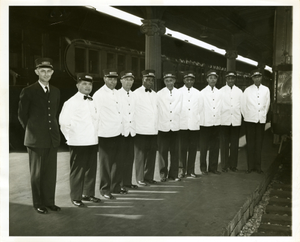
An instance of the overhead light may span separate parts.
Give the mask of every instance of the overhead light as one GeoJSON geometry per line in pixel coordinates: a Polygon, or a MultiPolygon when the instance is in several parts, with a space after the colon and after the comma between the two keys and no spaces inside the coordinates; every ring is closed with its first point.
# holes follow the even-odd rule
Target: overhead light
{"type": "MultiPolygon", "coordinates": [[[[94,4],[92,8],[96,9],[98,11],[112,16],[123,20],[137,25],[141,27],[142,21],[143,19],[134,15],[125,12],[107,5],[98,4],[94,4]]],[[[167,28],[166,29],[166,35],[173,37],[178,39],[195,45],[200,47],[222,55],[225,55],[226,51],[204,42],[179,32],[173,31],[167,28]]],[[[247,63],[251,65],[257,66],[257,62],[247,58],[238,55],[237,60],[247,63]]],[[[206,38],[207,37],[205,29],[204,29],[202,38],[206,38]]],[[[272,68],[268,66],[264,69],[271,70],[272,70],[272,68]]],[[[87,6],[85,7],[91,8],[91,6],[87,6]]]]}

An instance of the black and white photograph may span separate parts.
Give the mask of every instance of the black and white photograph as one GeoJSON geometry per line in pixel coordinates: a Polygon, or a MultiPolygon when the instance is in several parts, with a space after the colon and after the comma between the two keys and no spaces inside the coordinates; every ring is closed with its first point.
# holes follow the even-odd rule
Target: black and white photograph
{"type": "Polygon", "coordinates": [[[121,241],[226,240],[235,237],[252,241],[300,241],[299,158],[298,96],[300,88],[299,52],[299,1],[175,1],[135,1],[131,2],[111,1],[44,1],[40,3],[29,1],[4,1],[0,3],[1,42],[1,98],[0,102],[1,118],[0,162],[1,182],[1,241],[121,241]]]}

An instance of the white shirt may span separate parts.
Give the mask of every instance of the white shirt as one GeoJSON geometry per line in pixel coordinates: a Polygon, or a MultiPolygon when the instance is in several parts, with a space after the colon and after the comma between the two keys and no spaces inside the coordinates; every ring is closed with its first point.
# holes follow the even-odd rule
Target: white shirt
{"type": "Polygon", "coordinates": [[[233,126],[240,126],[241,124],[241,117],[242,119],[241,112],[241,102],[242,94],[243,94],[242,90],[234,85],[233,84],[232,88],[226,84],[226,85],[221,88],[220,91],[222,95],[221,100],[221,106],[222,104],[221,113],[221,125],[228,126],[232,125],[233,126]]]}
{"type": "Polygon", "coordinates": [[[158,91],[158,130],[166,132],[171,131],[178,131],[180,128],[180,116],[182,105],[182,94],[180,90],[174,87],[171,91],[166,87],[158,91]]]}
{"type": "Polygon", "coordinates": [[[215,87],[211,88],[208,84],[205,88],[200,91],[200,110],[201,108],[200,117],[200,125],[209,127],[212,126],[216,126],[221,124],[221,92],[215,87]]]}
{"type": "Polygon", "coordinates": [[[93,97],[97,109],[98,117],[98,136],[107,138],[110,137],[115,137],[121,135],[123,127],[122,125],[122,121],[121,106],[118,93],[116,89],[111,90],[105,85],[104,85],[94,93],[93,97]]]}
{"type": "Polygon", "coordinates": [[[63,134],[67,141],[67,144],[73,146],[81,146],[94,145],[98,144],[97,127],[97,115],[96,108],[93,101],[89,100],[84,100],[84,94],[78,92],[65,102],[63,106],[62,110],[59,116],[59,122],[61,130],[63,134]]]}
{"type": "Polygon", "coordinates": [[[261,123],[266,123],[266,119],[267,113],[269,109],[270,103],[270,93],[269,88],[263,85],[259,85],[259,87],[258,87],[254,84],[245,89],[245,90],[242,97],[242,112],[244,119],[246,122],[261,123]]]}
{"type": "Polygon", "coordinates": [[[199,130],[200,128],[200,102],[199,104],[200,98],[200,91],[192,87],[189,90],[185,85],[179,89],[182,93],[182,107],[180,117],[180,129],[183,130],[199,130]]]}
{"type": "Polygon", "coordinates": [[[41,86],[46,94],[47,89],[45,88],[47,87],[48,88],[48,92],[50,92],[50,86],[48,86],[50,85],[46,86],[40,82],[41,81],[38,81],[41,86]]]}
{"type": "Polygon", "coordinates": [[[130,89],[128,93],[124,88],[122,88],[118,90],[122,111],[122,120],[123,126],[122,135],[126,137],[127,137],[130,133],[132,137],[136,135],[136,125],[134,117],[135,109],[135,96],[134,94],[130,89]]]}
{"type": "Polygon", "coordinates": [[[156,92],[152,90],[152,92],[146,92],[144,86],[141,86],[133,92],[135,95],[136,100],[135,109],[136,132],[137,134],[148,135],[156,135],[158,132],[158,128],[157,130],[158,125],[157,102],[157,94],[156,92]]]}

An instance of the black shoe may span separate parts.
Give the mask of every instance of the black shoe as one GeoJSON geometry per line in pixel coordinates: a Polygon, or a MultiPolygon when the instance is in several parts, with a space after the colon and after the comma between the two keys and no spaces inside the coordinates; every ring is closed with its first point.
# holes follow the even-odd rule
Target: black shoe
{"type": "Polygon", "coordinates": [[[188,174],[187,177],[188,178],[197,178],[197,175],[194,173],[190,173],[192,174],[188,174]]]}
{"type": "Polygon", "coordinates": [[[207,171],[203,171],[202,174],[203,175],[208,175],[208,172],[207,171]]]}
{"type": "Polygon", "coordinates": [[[52,206],[48,206],[46,207],[53,211],[60,211],[61,209],[61,208],[55,205],[50,205],[52,206]]]}
{"type": "Polygon", "coordinates": [[[256,171],[258,174],[262,174],[264,172],[262,170],[258,170],[256,171]]]}
{"type": "Polygon", "coordinates": [[[180,179],[185,178],[185,175],[183,174],[181,174],[178,176],[180,179]]]}
{"type": "Polygon", "coordinates": [[[172,180],[178,182],[176,181],[180,181],[182,180],[178,177],[173,178],[175,177],[168,177],[168,180],[172,180]]]}
{"type": "Polygon", "coordinates": [[[44,207],[36,207],[35,209],[38,213],[43,214],[47,214],[48,212],[48,210],[44,207]]]}
{"type": "Polygon", "coordinates": [[[74,205],[78,207],[84,207],[84,203],[80,200],[72,200],[73,205],[74,205]]]}
{"type": "Polygon", "coordinates": [[[248,170],[244,173],[249,174],[253,171],[252,170],[248,170]]]}
{"type": "Polygon", "coordinates": [[[222,172],[226,172],[225,173],[229,171],[229,169],[228,168],[224,168],[223,167],[222,172]]]}
{"type": "Polygon", "coordinates": [[[166,182],[167,180],[167,178],[161,178],[161,182],[166,182]]]}
{"type": "Polygon", "coordinates": [[[111,200],[116,198],[112,195],[110,194],[104,194],[103,197],[107,199],[111,199],[111,200]]]}
{"type": "Polygon", "coordinates": [[[125,185],[124,187],[131,189],[136,189],[139,187],[136,185],[130,184],[132,185],[125,185]]]}
{"type": "Polygon", "coordinates": [[[147,186],[148,184],[144,181],[138,181],[138,183],[137,181],[138,185],[143,186],[147,186]]]}
{"type": "Polygon", "coordinates": [[[89,201],[94,203],[98,203],[102,201],[100,199],[93,196],[90,196],[82,195],[82,200],[85,201],[89,201]]]}
{"type": "Polygon", "coordinates": [[[154,180],[145,180],[147,183],[152,184],[156,184],[158,182],[154,180]]]}
{"type": "Polygon", "coordinates": [[[219,175],[222,173],[216,170],[215,171],[211,171],[211,173],[219,175]]]}
{"type": "Polygon", "coordinates": [[[237,172],[239,170],[237,168],[233,167],[231,167],[230,170],[234,172],[237,172]]]}

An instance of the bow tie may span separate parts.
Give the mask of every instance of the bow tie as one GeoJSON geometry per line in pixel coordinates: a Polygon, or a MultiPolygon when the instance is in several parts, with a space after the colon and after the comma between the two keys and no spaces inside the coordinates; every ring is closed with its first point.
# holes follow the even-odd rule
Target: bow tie
{"type": "Polygon", "coordinates": [[[86,96],[84,96],[84,100],[88,99],[88,100],[92,101],[93,100],[92,97],[86,96]]]}
{"type": "Polygon", "coordinates": [[[146,87],[145,92],[150,92],[151,94],[152,90],[151,89],[147,89],[146,87]]]}

